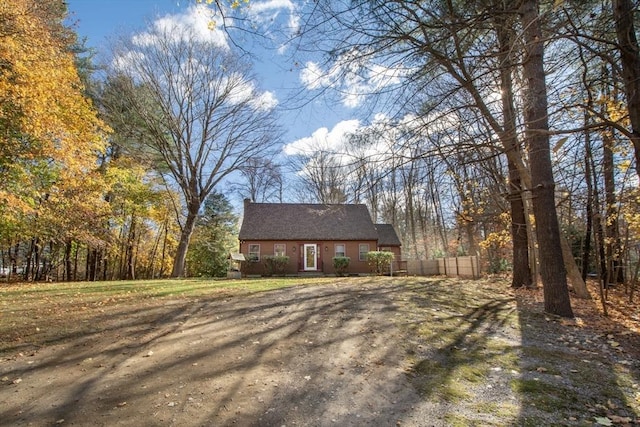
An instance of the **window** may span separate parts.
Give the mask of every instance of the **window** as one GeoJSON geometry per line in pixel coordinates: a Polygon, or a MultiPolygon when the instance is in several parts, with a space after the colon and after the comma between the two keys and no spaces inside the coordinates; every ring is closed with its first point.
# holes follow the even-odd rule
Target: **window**
{"type": "Polygon", "coordinates": [[[286,245],[284,244],[274,244],[274,256],[285,256],[286,254],[286,245]]]}
{"type": "Polygon", "coordinates": [[[344,257],[346,256],[345,245],[343,244],[336,244],[335,247],[335,257],[344,257]]]}
{"type": "Polygon", "coordinates": [[[260,245],[258,244],[249,244],[248,259],[248,260],[252,262],[256,262],[260,260],[260,245]]]}
{"type": "Polygon", "coordinates": [[[367,257],[367,253],[369,252],[369,244],[359,244],[359,260],[362,261],[366,261],[367,257]]]}

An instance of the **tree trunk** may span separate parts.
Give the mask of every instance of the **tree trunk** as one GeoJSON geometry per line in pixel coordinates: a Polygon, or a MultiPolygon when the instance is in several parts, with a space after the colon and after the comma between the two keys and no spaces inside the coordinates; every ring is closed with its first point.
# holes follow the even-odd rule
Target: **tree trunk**
{"type": "Polygon", "coordinates": [[[65,245],[64,260],[64,281],[71,282],[71,274],[72,264],[71,260],[72,246],[72,240],[67,240],[65,245]]]}
{"type": "Polygon", "coordinates": [[[561,245],[565,267],[568,273],[569,280],[577,297],[583,299],[589,299],[591,298],[586,286],[585,281],[582,279],[581,274],[574,259],[569,243],[562,235],[561,240],[561,245]]]}
{"type": "Polygon", "coordinates": [[[33,281],[40,281],[41,261],[41,246],[38,238],[36,238],[33,252],[34,256],[34,261],[32,267],[32,272],[33,270],[32,277],[33,281]]]}
{"type": "Polygon", "coordinates": [[[536,231],[539,246],[540,274],[543,283],[545,312],[565,317],[573,317],[568,290],[566,272],[563,262],[559,227],[556,210],[554,193],[555,185],[552,170],[548,132],[547,99],[545,76],[543,64],[544,49],[538,10],[538,0],[524,0],[521,7],[522,24],[524,29],[525,55],[523,66],[523,75],[527,91],[524,102],[525,136],[528,145],[532,185],[533,209],[536,222],[536,231]]]}
{"type": "Polygon", "coordinates": [[[529,263],[529,248],[526,213],[523,198],[522,178],[517,164],[513,159],[515,154],[521,158],[521,151],[517,140],[515,108],[513,98],[513,63],[511,56],[513,45],[513,25],[507,25],[509,14],[505,13],[496,17],[496,28],[499,46],[499,56],[501,64],[500,73],[502,100],[503,124],[504,133],[501,138],[503,146],[507,154],[507,160],[509,179],[509,199],[511,219],[511,233],[513,245],[512,262],[513,270],[511,286],[515,288],[533,286],[532,275],[529,263]]]}
{"type": "Polygon", "coordinates": [[[32,238],[29,246],[29,250],[26,257],[26,263],[23,274],[23,279],[26,281],[31,281],[35,279],[34,269],[35,271],[34,255],[36,252],[38,242],[38,238],[32,238]]]}
{"type": "Polygon", "coordinates": [[[613,0],[613,7],[615,23],[620,54],[620,59],[622,67],[622,73],[627,101],[627,106],[632,133],[631,138],[634,149],[636,162],[636,172],[640,178],[640,50],[634,25],[634,14],[636,11],[631,0],[613,0]]]}
{"type": "Polygon", "coordinates": [[[136,216],[132,214],[131,219],[129,231],[127,239],[126,249],[125,254],[125,264],[126,262],[125,278],[128,280],[133,280],[136,278],[133,259],[134,257],[134,242],[136,238],[136,225],[137,221],[136,216]]]}
{"type": "Polygon", "coordinates": [[[611,275],[611,283],[624,283],[624,278],[622,272],[621,240],[620,239],[618,223],[618,213],[616,205],[615,182],[615,171],[613,147],[613,138],[605,132],[603,136],[603,167],[605,198],[605,213],[606,217],[605,226],[605,240],[606,242],[605,251],[607,259],[608,270],[611,275]]]}
{"type": "Polygon", "coordinates": [[[194,229],[198,213],[200,208],[199,204],[190,204],[184,226],[182,228],[179,242],[174,261],[171,277],[176,278],[185,276],[185,271],[186,257],[190,240],[194,229]]]}

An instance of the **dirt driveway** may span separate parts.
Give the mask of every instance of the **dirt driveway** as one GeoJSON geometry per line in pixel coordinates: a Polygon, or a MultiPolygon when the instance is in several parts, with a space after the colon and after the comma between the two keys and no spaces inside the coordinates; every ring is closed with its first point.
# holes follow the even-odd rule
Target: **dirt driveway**
{"type": "MultiPolygon", "coordinates": [[[[76,314],[72,322],[50,325],[60,340],[8,351],[0,358],[0,426],[411,426],[594,425],[640,425],[640,369],[636,349],[640,335],[630,329],[607,326],[599,331],[584,327],[598,317],[561,321],[542,314],[540,291],[516,295],[502,282],[483,281],[409,280],[390,278],[348,278],[239,296],[144,299],[76,314]]],[[[579,310],[581,317],[588,313],[586,301],[579,310]]]]}
{"type": "Polygon", "coordinates": [[[344,282],[328,286],[295,287],[245,297],[202,301],[175,301],[162,307],[133,311],[122,311],[116,318],[104,319],[95,334],[9,358],[1,362],[0,425],[100,425],[104,426],[127,425],[259,426],[438,425],[438,416],[425,406],[407,378],[403,337],[393,319],[400,314],[393,303],[403,292],[391,282],[374,287],[360,281],[344,282]]]}

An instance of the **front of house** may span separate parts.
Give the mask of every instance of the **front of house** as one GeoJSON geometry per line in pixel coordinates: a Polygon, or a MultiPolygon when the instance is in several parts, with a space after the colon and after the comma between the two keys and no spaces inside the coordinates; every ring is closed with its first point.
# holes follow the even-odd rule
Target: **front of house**
{"type": "Polygon", "coordinates": [[[247,260],[244,266],[244,273],[248,275],[261,275],[267,273],[264,260],[271,256],[285,256],[289,258],[283,273],[289,275],[304,274],[334,274],[333,257],[350,257],[350,262],[347,270],[348,274],[366,274],[371,272],[366,260],[368,251],[389,250],[395,253],[396,258],[400,259],[400,242],[392,226],[388,224],[374,225],[366,205],[262,203],[253,203],[245,201],[243,222],[239,233],[240,251],[247,260]]]}

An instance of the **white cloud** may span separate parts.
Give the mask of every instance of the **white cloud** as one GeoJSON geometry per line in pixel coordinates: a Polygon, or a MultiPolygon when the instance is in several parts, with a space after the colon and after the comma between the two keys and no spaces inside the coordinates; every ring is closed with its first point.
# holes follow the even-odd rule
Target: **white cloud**
{"type": "Polygon", "coordinates": [[[271,39],[274,45],[278,46],[277,51],[279,55],[285,54],[293,36],[299,32],[301,19],[299,14],[300,6],[299,2],[288,0],[262,0],[264,1],[251,0],[248,5],[242,8],[246,15],[254,30],[263,37],[271,39]]]}
{"type": "Polygon", "coordinates": [[[264,1],[251,1],[248,7],[248,12],[253,22],[263,26],[268,26],[279,21],[281,15],[285,15],[287,33],[292,34],[298,31],[300,23],[300,18],[297,13],[298,9],[292,0],[266,0],[264,1]]]}
{"type": "Polygon", "coordinates": [[[369,95],[377,93],[390,86],[400,84],[402,76],[406,73],[406,69],[389,67],[378,64],[364,64],[358,58],[358,52],[350,52],[337,59],[330,68],[325,70],[317,63],[310,61],[306,63],[300,74],[300,79],[307,90],[333,89],[339,92],[344,106],[354,108],[362,104],[365,98],[369,95]]]}
{"type": "Polygon", "coordinates": [[[195,5],[188,8],[184,13],[172,15],[166,15],[157,19],[152,23],[153,31],[139,33],[132,38],[133,43],[140,46],[146,46],[158,42],[158,34],[164,35],[168,34],[174,37],[175,41],[184,41],[184,37],[188,37],[193,40],[204,43],[210,43],[218,47],[228,49],[229,47],[226,35],[223,29],[223,25],[222,18],[218,15],[213,13],[213,10],[203,5],[195,5]]]}
{"type": "Polygon", "coordinates": [[[292,1],[288,0],[267,0],[265,1],[254,1],[250,3],[249,9],[251,14],[257,16],[263,16],[270,13],[278,13],[283,10],[288,11],[294,11],[296,8],[292,1]]]}
{"type": "Polygon", "coordinates": [[[326,74],[325,75],[320,66],[316,63],[311,61],[306,63],[300,74],[300,79],[307,89],[312,90],[319,89],[330,85],[330,80],[326,74]]]}
{"type": "Polygon", "coordinates": [[[342,152],[346,144],[346,138],[360,127],[360,121],[355,119],[351,120],[342,121],[336,124],[331,131],[325,127],[319,128],[309,137],[302,138],[284,146],[283,151],[286,155],[310,155],[317,151],[324,150],[334,152],[342,152]]]}
{"type": "Polygon", "coordinates": [[[129,73],[137,75],[135,69],[135,65],[141,62],[144,57],[143,53],[132,51],[127,51],[122,54],[116,55],[112,62],[112,66],[117,70],[121,72],[129,73]]]}
{"type": "Polygon", "coordinates": [[[278,102],[277,98],[274,93],[270,91],[266,91],[251,101],[252,107],[256,110],[268,111],[273,109],[277,106],[278,102]]]}
{"type": "Polygon", "coordinates": [[[255,110],[269,111],[276,107],[278,103],[275,93],[268,91],[259,94],[254,83],[246,80],[240,75],[235,73],[223,79],[221,87],[229,88],[229,92],[228,99],[231,104],[249,104],[255,110]]]}

